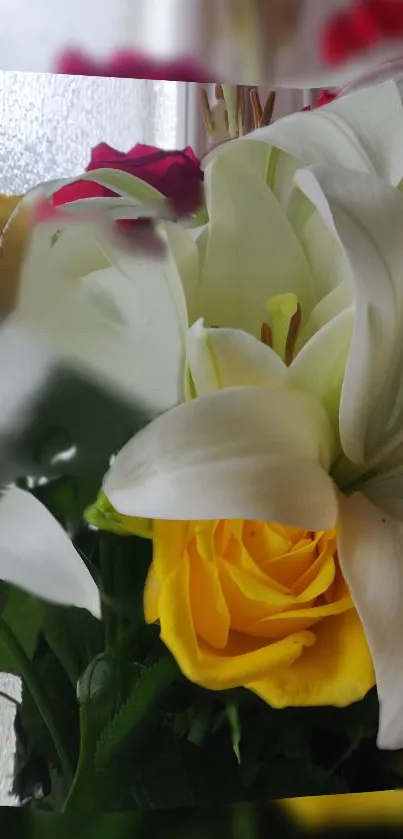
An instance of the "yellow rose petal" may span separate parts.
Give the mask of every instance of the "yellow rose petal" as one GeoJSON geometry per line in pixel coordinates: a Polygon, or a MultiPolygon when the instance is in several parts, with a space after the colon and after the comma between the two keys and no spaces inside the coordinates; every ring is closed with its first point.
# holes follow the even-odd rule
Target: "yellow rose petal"
{"type": "Polygon", "coordinates": [[[308,539],[302,541],[287,553],[279,556],[274,559],[270,558],[266,560],[262,566],[271,576],[273,576],[289,589],[291,589],[311,567],[315,561],[317,553],[317,540],[308,539]]]}
{"type": "Polygon", "coordinates": [[[249,624],[268,616],[285,610],[295,605],[295,599],[292,595],[279,592],[270,584],[270,580],[266,577],[265,585],[261,582],[254,579],[243,570],[233,566],[225,560],[217,557],[216,561],[219,568],[222,587],[231,617],[231,626],[238,631],[246,631],[249,624]]]}
{"type": "Polygon", "coordinates": [[[174,570],[181,561],[185,549],[188,526],[188,522],[176,521],[169,521],[155,520],[153,526],[153,563],[157,574],[163,581],[174,570]]]}
{"type": "Polygon", "coordinates": [[[274,707],[329,705],[342,707],[362,699],[375,684],[375,677],[372,660],[361,623],[355,610],[351,609],[343,614],[325,619],[315,626],[316,644],[305,650],[303,655],[291,667],[284,667],[270,673],[262,680],[247,684],[248,688],[274,707]]]}
{"type": "Polygon", "coordinates": [[[214,560],[214,555],[209,557],[201,556],[195,542],[189,549],[190,575],[190,596],[192,616],[197,635],[207,643],[218,649],[224,649],[227,643],[230,626],[230,614],[222,590],[219,575],[218,565],[214,560]]]}
{"type": "Polygon", "coordinates": [[[161,591],[161,581],[156,575],[154,566],[151,564],[146,580],[143,599],[144,606],[145,622],[151,624],[157,622],[159,619],[159,599],[161,591]]]}
{"type": "Polygon", "coordinates": [[[271,617],[265,618],[248,627],[248,632],[252,635],[270,640],[276,640],[296,631],[308,629],[324,618],[340,614],[354,608],[349,594],[336,601],[319,606],[314,606],[307,608],[294,609],[271,617]]]}
{"type": "Polygon", "coordinates": [[[216,651],[204,644],[198,643],[191,612],[190,599],[190,578],[189,559],[185,555],[180,564],[165,581],[160,597],[159,605],[162,640],[171,651],[186,677],[192,681],[212,690],[221,690],[236,687],[264,677],[272,668],[289,667],[301,654],[304,648],[316,642],[311,632],[296,633],[283,640],[270,645],[261,647],[245,636],[231,635],[226,650],[222,652],[216,651]]]}
{"type": "Polygon", "coordinates": [[[391,790],[387,791],[352,794],[321,796],[289,799],[279,802],[282,809],[300,825],[311,830],[318,830],[340,826],[348,827],[370,825],[376,828],[393,824],[403,825],[403,790],[391,790]]]}

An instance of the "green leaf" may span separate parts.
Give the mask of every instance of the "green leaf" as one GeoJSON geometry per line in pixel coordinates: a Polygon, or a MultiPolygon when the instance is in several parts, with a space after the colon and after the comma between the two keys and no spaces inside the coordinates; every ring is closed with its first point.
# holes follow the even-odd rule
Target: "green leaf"
{"type": "Polygon", "coordinates": [[[94,761],[97,744],[102,732],[115,717],[130,693],[133,684],[138,677],[139,669],[137,665],[112,660],[105,655],[99,655],[89,666],[79,682],[77,691],[80,705],[80,753],[76,776],[64,807],[64,812],[68,814],[91,815],[98,812],[117,811],[130,808],[132,801],[129,785],[130,766],[121,761],[112,765],[110,771],[98,772],[94,761]]]}
{"type": "Polygon", "coordinates": [[[59,660],[75,687],[79,678],[84,672],[88,665],[103,649],[104,640],[102,623],[96,619],[86,611],[72,608],[62,608],[47,603],[42,605],[43,615],[43,631],[49,645],[59,660]]]}
{"type": "Polygon", "coordinates": [[[279,757],[267,763],[261,771],[257,782],[254,787],[253,797],[258,800],[294,797],[305,797],[315,795],[326,795],[347,793],[349,789],[339,777],[333,776],[317,765],[283,757],[279,757]]]}
{"type": "Polygon", "coordinates": [[[233,750],[239,764],[241,763],[240,744],[241,744],[242,734],[240,717],[238,707],[234,704],[228,704],[226,710],[228,721],[229,723],[233,750]]]}
{"type": "Polygon", "coordinates": [[[133,634],[136,629],[144,625],[143,592],[146,579],[152,558],[152,542],[148,539],[126,536],[124,539],[113,534],[104,532],[99,534],[99,544],[102,557],[102,581],[107,594],[109,604],[116,612],[120,616],[127,619],[126,624],[133,634]]]}
{"type": "Polygon", "coordinates": [[[73,509],[67,499],[55,503],[45,490],[51,506],[57,506],[57,515],[64,515],[64,503],[69,507],[68,515],[74,514],[74,526],[79,521],[85,509],[97,495],[104,475],[109,467],[111,455],[115,454],[147,421],[143,412],[134,410],[133,406],[80,373],[60,365],[49,381],[47,389],[40,395],[28,418],[30,423],[10,442],[6,455],[0,463],[0,481],[10,483],[24,475],[30,475],[30,482],[68,478],[74,483],[73,509]],[[56,448],[63,455],[59,447],[63,438],[64,457],[55,457],[56,448]]]}
{"type": "Polygon", "coordinates": [[[170,658],[164,658],[149,669],[144,669],[135,684],[127,700],[111,722],[102,733],[97,746],[95,757],[95,765],[98,771],[103,771],[117,753],[127,746],[138,749],[150,732],[156,728],[160,719],[160,701],[165,692],[178,680],[179,673],[176,663],[170,658]]]}
{"type": "Polygon", "coordinates": [[[227,729],[222,729],[199,746],[195,746],[187,741],[182,743],[181,749],[189,777],[192,783],[196,806],[200,807],[221,806],[246,799],[247,793],[243,786],[238,763],[233,750],[230,737],[227,729]]]}
{"type": "Polygon", "coordinates": [[[207,700],[203,697],[200,701],[195,703],[188,711],[188,717],[189,729],[187,738],[189,742],[196,746],[202,745],[210,734],[212,729],[214,718],[212,701],[207,700]]]}
{"type": "MultiPolygon", "coordinates": [[[[75,692],[65,672],[54,654],[50,650],[42,654],[35,656],[33,660],[33,665],[36,677],[40,682],[49,702],[59,730],[62,734],[63,744],[73,766],[75,766],[78,758],[79,730],[78,708],[75,692]]],[[[41,715],[29,691],[23,687],[23,699],[21,709],[21,718],[24,732],[40,754],[56,769],[60,771],[60,762],[52,739],[41,715]]]]}
{"type": "MultiPolygon", "coordinates": [[[[5,596],[5,601],[1,613],[1,617],[10,628],[29,659],[32,659],[37,643],[38,636],[41,629],[42,619],[41,604],[36,598],[13,586],[4,584],[2,588],[5,596]]],[[[0,642],[0,672],[21,675],[17,665],[5,646],[0,642]]]]}
{"type": "Polygon", "coordinates": [[[192,780],[189,776],[181,752],[179,744],[173,733],[166,728],[160,728],[147,742],[133,765],[131,788],[135,804],[142,809],[156,809],[184,807],[194,806],[195,800],[192,785],[192,780]]]}

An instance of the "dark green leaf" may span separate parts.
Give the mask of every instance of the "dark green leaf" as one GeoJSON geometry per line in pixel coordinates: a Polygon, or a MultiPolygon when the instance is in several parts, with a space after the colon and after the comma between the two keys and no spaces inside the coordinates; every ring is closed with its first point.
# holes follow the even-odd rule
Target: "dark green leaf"
{"type": "MultiPolygon", "coordinates": [[[[68,755],[73,766],[77,763],[78,755],[79,733],[78,707],[75,692],[65,672],[53,652],[49,651],[42,655],[35,656],[33,662],[36,677],[41,683],[51,706],[68,755]]],[[[28,690],[24,688],[21,715],[23,727],[26,735],[41,755],[54,767],[60,770],[59,759],[55,751],[53,742],[42,718],[28,690]]]]}
{"type": "MultiPolygon", "coordinates": [[[[36,598],[13,586],[4,586],[5,602],[1,613],[2,619],[6,622],[26,654],[31,659],[36,648],[38,636],[41,629],[42,619],[41,604],[36,598]]],[[[0,641],[0,671],[17,675],[21,675],[15,662],[8,650],[0,641]]]]}
{"type": "Polygon", "coordinates": [[[228,729],[222,729],[201,745],[196,746],[186,741],[182,743],[181,747],[189,778],[192,783],[196,805],[201,807],[220,806],[231,803],[244,800],[246,796],[242,783],[238,762],[234,753],[228,729]]]}
{"type": "Polygon", "coordinates": [[[160,728],[147,742],[147,744],[132,762],[132,769],[131,790],[136,806],[142,809],[165,809],[193,806],[195,801],[192,785],[192,780],[188,775],[178,742],[171,731],[166,728],[160,728]]]}
{"type": "Polygon", "coordinates": [[[261,771],[257,782],[253,790],[254,798],[260,800],[293,797],[305,797],[313,795],[322,795],[339,794],[349,792],[348,788],[339,777],[332,776],[320,767],[313,764],[283,757],[279,757],[269,762],[261,771]]]}
{"type": "Polygon", "coordinates": [[[156,727],[160,719],[160,702],[163,695],[175,682],[179,678],[178,669],[173,659],[166,657],[148,669],[144,669],[135,683],[129,696],[108,726],[103,730],[98,743],[95,756],[95,765],[98,771],[103,771],[117,753],[129,745],[138,748],[156,727]]]}
{"type": "Polygon", "coordinates": [[[40,479],[44,476],[52,479],[64,476],[76,478],[78,508],[82,512],[96,497],[104,475],[108,468],[111,455],[117,452],[147,420],[140,408],[136,411],[131,405],[111,391],[107,391],[79,372],[59,366],[52,377],[45,392],[40,394],[27,427],[14,440],[10,440],[0,465],[0,480],[6,484],[26,474],[40,479]]]}
{"type": "Polygon", "coordinates": [[[49,604],[43,604],[43,631],[49,645],[66,671],[74,686],[90,662],[103,650],[104,640],[102,623],[87,612],[83,610],[71,608],[62,608],[49,604]]]}

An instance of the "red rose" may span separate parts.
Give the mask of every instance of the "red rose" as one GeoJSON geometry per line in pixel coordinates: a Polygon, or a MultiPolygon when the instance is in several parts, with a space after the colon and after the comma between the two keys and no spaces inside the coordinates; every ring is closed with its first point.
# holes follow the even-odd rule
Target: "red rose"
{"type": "Polygon", "coordinates": [[[321,50],[324,60],[331,66],[339,66],[351,59],[370,50],[378,45],[384,40],[393,42],[402,37],[403,33],[403,0],[354,0],[347,8],[343,8],[334,15],[327,24],[322,34],[321,50]]]}
{"type": "Polygon", "coordinates": [[[199,66],[190,57],[171,61],[163,61],[129,51],[120,51],[104,61],[97,61],[76,50],[64,52],[57,62],[55,72],[70,75],[99,76],[125,78],[159,80],[206,83],[212,83],[212,79],[206,71],[199,66]]]}
{"type": "MultiPolygon", "coordinates": [[[[202,202],[202,186],[203,176],[199,161],[190,147],[180,151],[166,151],[150,146],[139,144],[126,153],[113,149],[104,142],[93,149],[91,159],[86,171],[106,168],[117,169],[132,174],[156,189],[168,199],[176,215],[180,216],[191,214],[196,211],[202,202]]],[[[53,206],[59,206],[80,199],[92,197],[107,197],[115,195],[111,191],[94,183],[79,180],[73,184],[64,187],[53,196],[53,206]]]]}

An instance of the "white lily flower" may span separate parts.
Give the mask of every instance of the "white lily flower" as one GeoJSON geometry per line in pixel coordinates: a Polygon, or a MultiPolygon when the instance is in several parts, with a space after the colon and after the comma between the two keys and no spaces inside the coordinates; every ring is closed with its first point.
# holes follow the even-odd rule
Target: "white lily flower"
{"type": "Polygon", "coordinates": [[[297,112],[249,134],[238,143],[228,142],[212,150],[205,160],[205,166],[217,155],[229,153],[248,160],[251,165],[259,170],[279,198],[289,195],[293,173],[302,166],[333,164],[376,175],[397,186],[403,176],[401,145],[403,137],[403,111],[401,93],[395,81],[391,80],[349,94],[337,99],[325,106],[309,112],[297,112]],[[251,142],[260,144],[258,149],[251,147],[251,142]]]}
{"type": "Polygon", "coordinates": [[[31,593],[42,599],[63,605],[86,609],[99,619],[101,615],[99,591],[90,573],[64,530],[46,508],[33,495],[13,486],[0,498],[0,578],[31,593]]]}
{"type": "Polygon", "coordinates": [[[403,318],[402,252],[403,193],[372,174],[344,171],[335,166],[297,172],[294,208],[297,229],[312,218],[306,208],[316,206],[315,226],[324,223],[339,255],[337,268],[319,284],[320,266],[326,265],[326,254],[311,248],[312,261],[281,225],[273,207],[269,213],[255,181],[256,175],[225,155],[219,155],[208,173],[211,225],[201,251],[204,269],[199,290],[211,324],[230,323],[230,329],[207,329],[199,322],[188,334],[188,361],[197,398],[156,419],[120,452],[104,482],[104,492],[120,514],[158,520],[244,519],[274,521],[317,530],[336,527],[341,567],[362,622],[374,661],[380,705],[379,747],[388,749],[403,747],[402,634],[403,565],[401,541],[403,534],[403,392],[401,383],[403,318]],[[281,295],[269,301],[271,348],[258,340],[259,313],[271,291],[281,295]],[[284,356],[291,329],[293,309],[286,306],[300,300],[299,336],[293,338],[294,354],[288,367],[284,356]]]}
{"type": "MultiPolygon", "coordinates": [[[[403,110],[397,86],[391,82],[344,98],[315,113],[298,114],[221,148],[206,161],[206,199],[209,223],[203,228],[189,231],[169,221],[161,224],[161,232],[170,244],[164,257],[157,260],[125,247],[106,224],[87,221],[80,215],[85,207],[108,209],[111,219],[136,217],[147,205],[152,213],[163,198],[154,190],[131,176],[116,170],[86,173],[85,177],[114,190],[121,197],[74,202],[67,207],[65,221],[52,220],[35,227],[22,272],[18,305],[9,325],[42,341],[51,354],[116,389],[153,416],[183,401],[185,352],[192,356],[191,342],[202,338],[198,329],[186,340],[187,329],[203,317],[205,328],[218,326],[247,331],[259,339],[268,297],[288,292],[296,293],[303,317],[296,348],[300,350],[322,327],[329,325],[328,341],[341,347],[337,329],[347,337],[352,321],[346,313],[352,302],[352,287],[339,249],[308,201],[292,190],[295,171],[302,164],[324,162],[376,173],[395,185],[402,175],[400,150],[403,145],[403,110]],[[272,277],[268,286],[266,268],[270,263],[272,277]],[[238,232],[241,227],[245,234],[239,241],[238,232]]],[[[266,353],[264,365],[271,364],[276,377],[282,372],[277,357],[266,353]]],[[[308,355],[299,354],[299,377],[304,377],[304,359],[310,362],[308,355]]],[[[71,181],[62,181],[44,186],[49,193],[71,181]]],[[[239,336],[227,335],[232,344],[239,336]]],[[[196,387],[201,394],[204,386],[199,382],[196,387]]]]}

